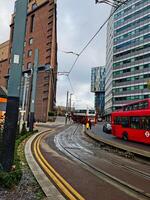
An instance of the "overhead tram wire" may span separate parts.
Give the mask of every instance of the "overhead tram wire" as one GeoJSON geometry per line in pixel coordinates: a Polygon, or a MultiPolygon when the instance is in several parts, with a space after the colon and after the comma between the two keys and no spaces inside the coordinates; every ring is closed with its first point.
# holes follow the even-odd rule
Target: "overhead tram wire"
{"type": "MultiPolygon", "coordinates": [[[[119,1],[119,0],[117,1],[121,3],[119,5],[117,8],[116,6],[114,10],[104,23],[103,23],[97,31],[87,43],[79,53],[78,55],[78,53],[74,54],[78,56],[77,57],[73,63],[69,71],[70,72],[65,72],[64,76],[65,75],[67,76],[71,87],[74,92],[74,90],[72,86],[71,81],[69,77],[69,76],[78,60],[82,54],[85,50],[91,43],[98,34],[107,23],[109,20],[114,14],[122,5],[127,3],[128,0],[126,0],[122,2],[119,1]]],[[[43,36],[44,35],[46,35],[46,32],[45,34],[42,27],[43,36]]],[[[41,20],[39,16],[38,16],[40,20],[41,26],[43,26],[41,22],[41,20]]],[[[75,53],[71,51],[69,52],[65,52],[68,53],[73,53],[73,54],[75,53]]],[[[106,3],[107,0],[103,0],[105,1],[102,3],[106,3]]],[[[97,0],[97,3],[101,3],[99,2],[98,1],[99,0],[97,0]]],[[[37,0],[35,1],[37,4],[37,0]]],[[[61,72],[60,74],[62,75],[61,72]]],[[[112,4],[111,6],[113,6],[112,4]]],[[[59,72],[58,73],[59,75],[59,72]]]]}
{"type": "Polygon", "coordinates": [[[68,80],[73,93],[75,93],[75,91],[71,82],[69,75],[66,76],[68,80]]]}
{"type": "Polygon", "coordinates": [[[87,43],[83,48],[78,55],[78,56],[73,63],[69,71],[69,75],[71,73],[73,69],[79,58],[85,50],[90,44],[93,40],[98,34],[107,23],[114,14],[122,5],[127,3],[128,0],[125,0],[122,4],[121,2],[117,8],[116,6],[114,10],[104,23],[103,23],[97,31],[87,43]]]}

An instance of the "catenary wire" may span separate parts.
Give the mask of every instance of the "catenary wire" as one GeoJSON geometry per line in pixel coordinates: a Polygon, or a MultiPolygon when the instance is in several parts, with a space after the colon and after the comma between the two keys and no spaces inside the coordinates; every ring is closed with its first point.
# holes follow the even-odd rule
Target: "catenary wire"
{"type": "Polygon", "coordinates": [[[69,75],[71,73],[73,69],[79,58],[85,50],[90,44],[102,29],[107,23],[114,14],[122,5],[127,3],[128,0],[124,0],[126,1],[121,4],[116,8],[114,10],[107,19],[100,27],[97,31],[87,43],[83,48],[78,55],[78,56],[73,63],[69,71],[69,75]]]}

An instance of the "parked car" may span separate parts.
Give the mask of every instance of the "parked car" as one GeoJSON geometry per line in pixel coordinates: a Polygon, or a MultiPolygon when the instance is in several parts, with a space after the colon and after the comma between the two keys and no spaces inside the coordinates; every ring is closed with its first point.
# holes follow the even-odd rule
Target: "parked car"
{"type": "Polygon", "coordinates": [[[98,118],[98,122],[102,122],[103,121],[102,118],[98,118]]]}
{"type": "Polygon", "coordinates": [[[112,127],[110,123],[106,122],[103,126],[103,132],[108,133],[110,134],[112,129],[112,127]]]}

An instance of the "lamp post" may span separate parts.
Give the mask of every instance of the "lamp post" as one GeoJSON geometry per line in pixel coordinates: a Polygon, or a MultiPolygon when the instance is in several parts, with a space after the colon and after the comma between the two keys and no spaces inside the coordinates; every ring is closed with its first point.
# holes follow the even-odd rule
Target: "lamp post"
{"type": "Polygon", "coordinates": [[[68,103],[69,91],[67,91],[66,103],[66,107],[65,120],[65,124],[67,124],[68,111],[68,103]]]}

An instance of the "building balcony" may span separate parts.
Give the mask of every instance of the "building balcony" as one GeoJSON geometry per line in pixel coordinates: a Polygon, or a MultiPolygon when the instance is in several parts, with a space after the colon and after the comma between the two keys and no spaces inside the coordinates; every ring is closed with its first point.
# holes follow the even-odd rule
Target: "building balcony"
{"type": "Polygon", "coordinates": [[[119,95],[123,96],[124,95],[128,96],[129,95],[130,96],[132,94],[136,95],[142,93],[150,93],[150,90],[146,88],[146,89],[130,90],[132,91],[127,90],[129,91],[115,92],[114,93],[114,97],[118,96],[119,95]]]}
{"type": "Polygon", "coordinates": [[[150,42],[150,38],[148,38],[141,41],[138,41],[130,45],[128,45],[124,47],[114,50],[114,54],[117,55],[115,54],[120,53],[124,51],[130,50],[131,48],[135,48],[141,45],[142,45],[146,44],[150,42]]]}
{"type": "MultiPolygon", "coordinates": [[[[115,21],[120,20],[120,19],[125,17],[129,15],[130,13],[131,15],[131,10],[130,10],[126,12],[120,17],[120,16],[115,19],[115,21]]],[[[140,9],[148,4],[147,3],[146,1],[145,3],[143,3],[136,7],[134,12],[135,12],[139,9],[140,9]]]]}
{"type": "Polygon", "coordinates": [[[121,66],[115,67],[114,66],[113,70],[117,70],[122,69],[128,67],[130,67],[142,64],[149,63],[150,63],[150,57],[148,58],[143,59],[136,61],[135,61],[131,63],[122,64],[121,66]]]}
{"type": "Polygon", "coordinates": [[[142,36],[146,34],[144,33],[148,33],[150,31],[148,28],[143,31],[138,32],[133,35],[129,35],[128,37],[121,39],[115,42],[114,41],[114,46],[115,46],[128,41],[137,37],[141,35],[142,36]]]}
{"type": "MultiPolygon", "coordinates": [[[[114,28],[116,29],[117,27],[117,29],[122,27],[130,23],[130,22],[135,20],[145,15],[149,14],[149,10],[147,10],[147,11],[139,13],[139,14],[133,16],[127,20],[126,20],[119,25],[114,28]]],[[[149,6],[148,4],[147,6],[149,6]]],[[[135,13],[135,12],[134,11],[134,13],[135,13]]]]}
{"type": "Polygon", "coordinates": [[[147,68],[145,69],[137,70],[132,72],[122,73],[123,74],[114,75],[113,78],[126,78],[124,77],[135,75],[142,74],[146,72],[148,72],[149,74],[150,70],[149,68],[147,68]]]}
{"type": "MultiPolygon", "coordinates": [[[[133,85],[137,84],[141,85],[139,84],[144,84],[144,83],[149,81],[149,78],[143,78],[145,79],[141,79],[132,81],[128,81],[117,83],[113,83],[113,89],[115,87],[119,87],[123,86],[126,87],[131,85],[135,86],[133,85]]],[[[150,93],[150,90],[149,91],[150,93]]]]}
{"type": "Polygon", "coordinates": [[[148,19],[147,19],[143,21],[138,23],[139,24],[134,23],[132,26],[125,29],[121,31],[119,31],[119,32],[114,34],[114,37],[116,37],[120,35],[123,35],[125,33],[131,32],[131,30],[136,29],[134,28],[140,27],[146,24],[149,24],[150,22],[150,18],[148,19]]]}
{"type": "Polygon", "coordinates": [[[117,58],[116,59],[114,55],[114,62],[116,62],[128,59],[131,57],[136,57],[140,55],[142,55],[146,53],[150,52],[150,47],[147,47],[149,48],[139,50],[134,52],[129,53],[123,56],[120,56],[117,58]]]}

